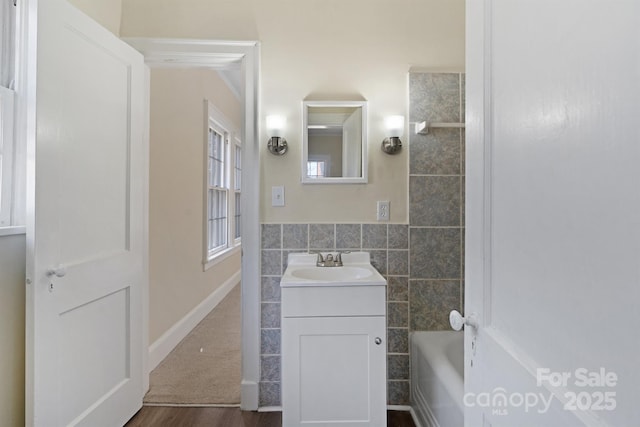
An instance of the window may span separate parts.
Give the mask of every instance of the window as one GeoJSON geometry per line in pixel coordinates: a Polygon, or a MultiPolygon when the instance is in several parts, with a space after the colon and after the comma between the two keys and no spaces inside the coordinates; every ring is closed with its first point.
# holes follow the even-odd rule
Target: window
{"type": "Polygon", "coordinates": [[[312,159],[311,156],[307,162],[307,176],[310,178],[319,178],[326,177],[330,176],[330,157],[322,155],[314,155],[312,159]]]}
{"type": "Polygon", "coordinates": [[[13,198],[14,188],[13,175],[15,170],[14,147],[14,93],[12,89],[14,85],[15,63],[15,8],[13,2],[3,1],[0,5],[0,133],[0,227],[6,227],[14,225],[12,221],[13,198]]]}
{"type": "Polygon", "coordinates": [[[0,87],[0,227],[7,227],[12,225],[11,215],[12,205],[13,181],[13,162],[14,164],[13,149],[14,144],[13,135],[14,91],[0,87]]]}
{"type": "Polygon", "coordinates": [[[324,162],[320,161],[308,161],[307,164],[307,175],[310,177],[324,177],[325,175],[325,166],[324,162]]]}
{"type": "Polygon", "coordinates": [[[214,106],[207,102],[208,114],[206,150],[206,164],[207,170],[205,188],[206,193],[205,214],[206,225],[204,230],[206,243],[204,258],[205,269],[209,267],[214,260],[222,258],[240,245],[240,222],[241,214],[240,207],[242,155],[240,140],[235,133],[230,132],[231,126],[228,121],[214,106]]]}
{"type": "Polygon", "coordinates": [[[235,145],[234,180],[235,203],[234,228],[234,233],[235,243],[238,244],[241,238],[241,183],[242,161],[242,149],[240,140],[235,137],[235,145]]]}
{"type": "Polygon", "coordinates": [[[228,132],[211,122],[209,126],[208,135],[208,232],[208,258],[210,259],[218,252],[227,248],[228,238],[227,227],[228,215],[227,203],[229,190],[228,187],[226,154],[228,143],[228,132]]]}

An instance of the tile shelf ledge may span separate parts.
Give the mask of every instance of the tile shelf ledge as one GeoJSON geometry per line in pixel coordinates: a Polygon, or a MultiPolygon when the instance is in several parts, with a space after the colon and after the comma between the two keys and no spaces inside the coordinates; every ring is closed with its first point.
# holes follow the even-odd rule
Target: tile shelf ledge
{"type": "Polygon", "coordinates": [[[465,128],[465,122],[433,122],[429,123],[425,121],[415,123],[415,133],[425,135],[429,133],[429,128],[465,128]]]}

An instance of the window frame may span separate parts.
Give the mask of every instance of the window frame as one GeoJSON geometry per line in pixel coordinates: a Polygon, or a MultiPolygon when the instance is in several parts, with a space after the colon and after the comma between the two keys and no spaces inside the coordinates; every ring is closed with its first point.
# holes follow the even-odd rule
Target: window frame
{"type": "Polygon", "coordinates": [[[229,131],[210,118],[207,131],[207,181],[206,188],[207,192],[206,215],[207,227],[206,231],[207,239],[207,262],[214,258],[217,254],[229,248],[229,215],[230,211],[229,200],[229,194],[230,190],[229,181],[229,131]],[[221,239],[219,243],[212,247],[212,206],[217,199],[222,196],[223,205],[219,212],[221,216],[217,218],[222,220],[221,239]],[[219,160],[213,156],[209,149],[209,145],[212,131],[221,137],[221,151],[219,160]],[[220,169],[213,168],[222,175],[219,178],[219,185],[212,184],[211,170],[209,167],[209,160],[219,161],[220,165],[220,169]]]}
{"type": "Polygon", "coordinates": [[[235,182],[234,178],[235,166],[235,152],[236,140],[240,141],[238,134],[229,120],[209,101],[205,100],[204,140],[203,207],[203,266],[205,271],[230,256],[239,252],[241,247],[239,239],[235,239],[235,200],[230,196],[235,193],[235,182]],[[210,185],[211,181],[209,166],[209,133],[211,129],[223,136],[223,167],[222,186],[217,188],[218,191],[224,191],[226,204],[226,243],[210,250],[209,245],[211,237],[209,216],[210,212],[210,189],[217,189],[210,185]]]}

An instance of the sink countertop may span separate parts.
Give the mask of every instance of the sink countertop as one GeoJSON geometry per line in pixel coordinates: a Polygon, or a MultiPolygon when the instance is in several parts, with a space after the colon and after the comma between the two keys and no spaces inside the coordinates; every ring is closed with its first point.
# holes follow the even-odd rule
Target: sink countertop
{"type": "MultiPolygon", "coordinates": [[[[388,283],[384,278],[370,263],[370,254],[366,252],[342,253],[343,267],[316,267],[317,253],[290,253],[288,257],[287,268],[283,275],[280,283],[282,287],[330,286],[384,286],[388,283]]],[[[337,251],[322,252],[323,257],[330,253],[336,255],[337,251]]]]}

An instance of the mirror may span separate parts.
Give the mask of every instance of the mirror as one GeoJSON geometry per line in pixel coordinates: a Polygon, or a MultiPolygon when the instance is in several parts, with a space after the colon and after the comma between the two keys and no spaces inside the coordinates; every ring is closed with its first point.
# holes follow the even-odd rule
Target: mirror
{"type": "Polygon", "coordinates": [[[326,183],[342,184],[367,182],[367,116],[366,101],[304,101],[303,106],[303,146],[302,169],[302,183],[313,184],[326,183]]]}

